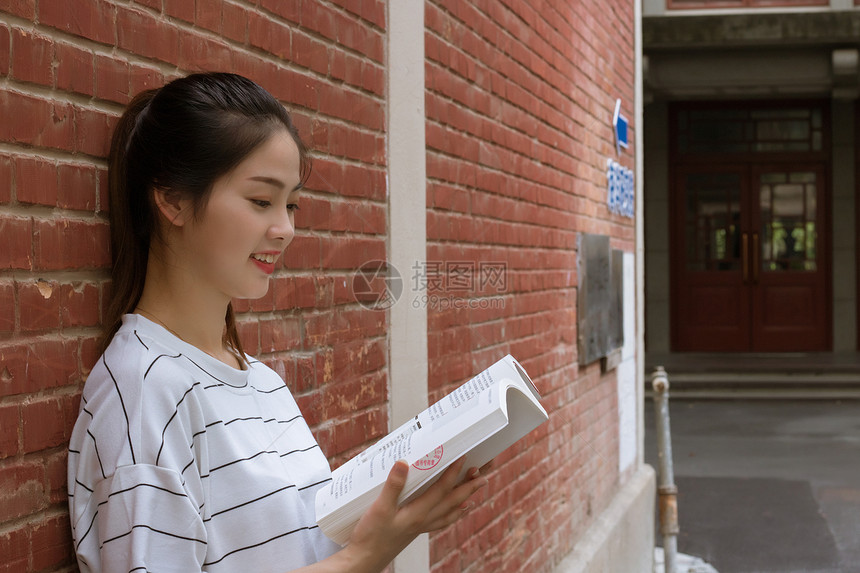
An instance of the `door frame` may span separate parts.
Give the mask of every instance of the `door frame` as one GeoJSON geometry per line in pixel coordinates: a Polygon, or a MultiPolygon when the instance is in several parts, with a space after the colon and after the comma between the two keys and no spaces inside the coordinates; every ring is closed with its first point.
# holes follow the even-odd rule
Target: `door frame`
{"type": "MultiPolygon", "coordinates": [[[[668,126],[669,239],[670,349],[674,352],[684,352],[679,325],[679,278],[686,260],[686,253],[682,252],[683,242],[677,234],[685,232],[679,227],[682,220],[685,198],[679,183],[679,175],[690,169],[722,166],[729,169],[745,166],[748,174],[766,167],[786,166],[800,164],[820,168],[823,175],[822,204],[824,224],[819,232],[820,246],[824,251],[821,258],[825,293],[824,340],[822,351],[833,351],[832,235],[831,231],[832,213],[831,162],[832,158],[830,106],[828,100],[751,100],[738,101],[673,102],[669,104],[668,126]],[[678,146],[678,124],[679,110],[724,109],[773,109],[816,105],[822,112],[822,143],[820,151],[796,152],[704,153],[681,153],[678,146]]],[[[860,146],[858,146],[857,186],[860,190],[860,146]]],[[[860,134],[860,102],[855,117],[860,134]]],[[[860,225],[860,199],[858,201],[856,218],[860,225]]],[[[860,279],[860,247],[858,253],[858,279],[860,279]]],[[[858,304],[858,333],[860,333],[860,304],[858,304]]],[[[856,228],[858,245],[860,245],[860,226],[856,228]]],[[[858,280],[858,300],[860,300],[860,280],[858,280]]],[[[860,349],[860,335],[858,335],[858,349],[860,349]]]]}

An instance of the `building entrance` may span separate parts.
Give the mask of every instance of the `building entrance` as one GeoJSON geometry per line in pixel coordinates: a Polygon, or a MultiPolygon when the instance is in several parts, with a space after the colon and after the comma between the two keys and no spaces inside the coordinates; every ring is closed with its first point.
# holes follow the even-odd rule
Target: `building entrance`
{"type": "MultiPolygon", "coordinates": [[[[685,121],[676,123],[679,161],[674,162],[672,201],[672,305],[673,347],[679,351],[730,351],[777,352],[822,351],[830,349],[829,241],[827,235],[827,163],[816,150],[813,113],[798,121],[797,110],[766,111],[758,109],[735,114],[736,125],[699,121],[696,114],[679,114],[685,121]],[[718,149],[733,138],[747,146],[746,153],[697,150],[695,141],[710,134],[711,140],[703,145],[718,149]],[[805,133],[808,150],[786,152],[785,148],[805,133]]],[[[710,118],[719,118],[721,114],[710,111],[710,118]]],[[[823,137],[820,119],[817,138],[823,137]]]]}

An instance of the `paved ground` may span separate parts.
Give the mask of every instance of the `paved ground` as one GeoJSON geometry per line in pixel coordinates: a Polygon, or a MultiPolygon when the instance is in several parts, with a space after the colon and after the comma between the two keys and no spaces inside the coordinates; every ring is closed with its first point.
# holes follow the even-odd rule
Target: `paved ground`
{"type": "MultiPolygon", "coordinates": [[[[679,552],[700,557],[722,573],[860,573],[860,400],[822,400],[794,401],[780,400],[689,400],[672,398],[670,416],[681,533],[678,540],[679,552]]],[[[657,468],[653,405],[649,399],[645,404],[646,426],[645,461],[657,468]]]]}

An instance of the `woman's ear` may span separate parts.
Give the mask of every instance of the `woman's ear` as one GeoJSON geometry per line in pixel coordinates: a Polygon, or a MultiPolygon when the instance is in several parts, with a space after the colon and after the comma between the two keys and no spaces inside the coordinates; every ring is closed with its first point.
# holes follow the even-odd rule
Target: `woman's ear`
{"type": "Polygon", "coordinates": [[[178,226],[182,226],[186,224],[190,217],[191,208],[190,201],[183,199],[179,193],[167,188],[158,187],[154,187],[153,192],[154,201],[161,214],[172,224],[178,226]]]}

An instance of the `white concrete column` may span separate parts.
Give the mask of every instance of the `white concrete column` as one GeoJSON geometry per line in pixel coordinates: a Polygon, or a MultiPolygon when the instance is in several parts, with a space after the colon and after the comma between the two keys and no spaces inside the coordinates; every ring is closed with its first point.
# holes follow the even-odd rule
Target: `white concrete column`
{"type": "MultiPolygon", "coordinates": [[[[424,0],[399,0],[387,3],[388,17],[387,74],[387,145],[389,200],[389,262],[400,272],[404,287],[400,300],[390,308],[389,349],[390,424],[392,429],[427,407],[428,385],[427,308],[412,308],[410,292],[412,267],[426,260],[426,173],[424,43],[424,0]]],[[[423,534],[394,561],[395,573],[429,573],[429,539],[423,534]]]]}

